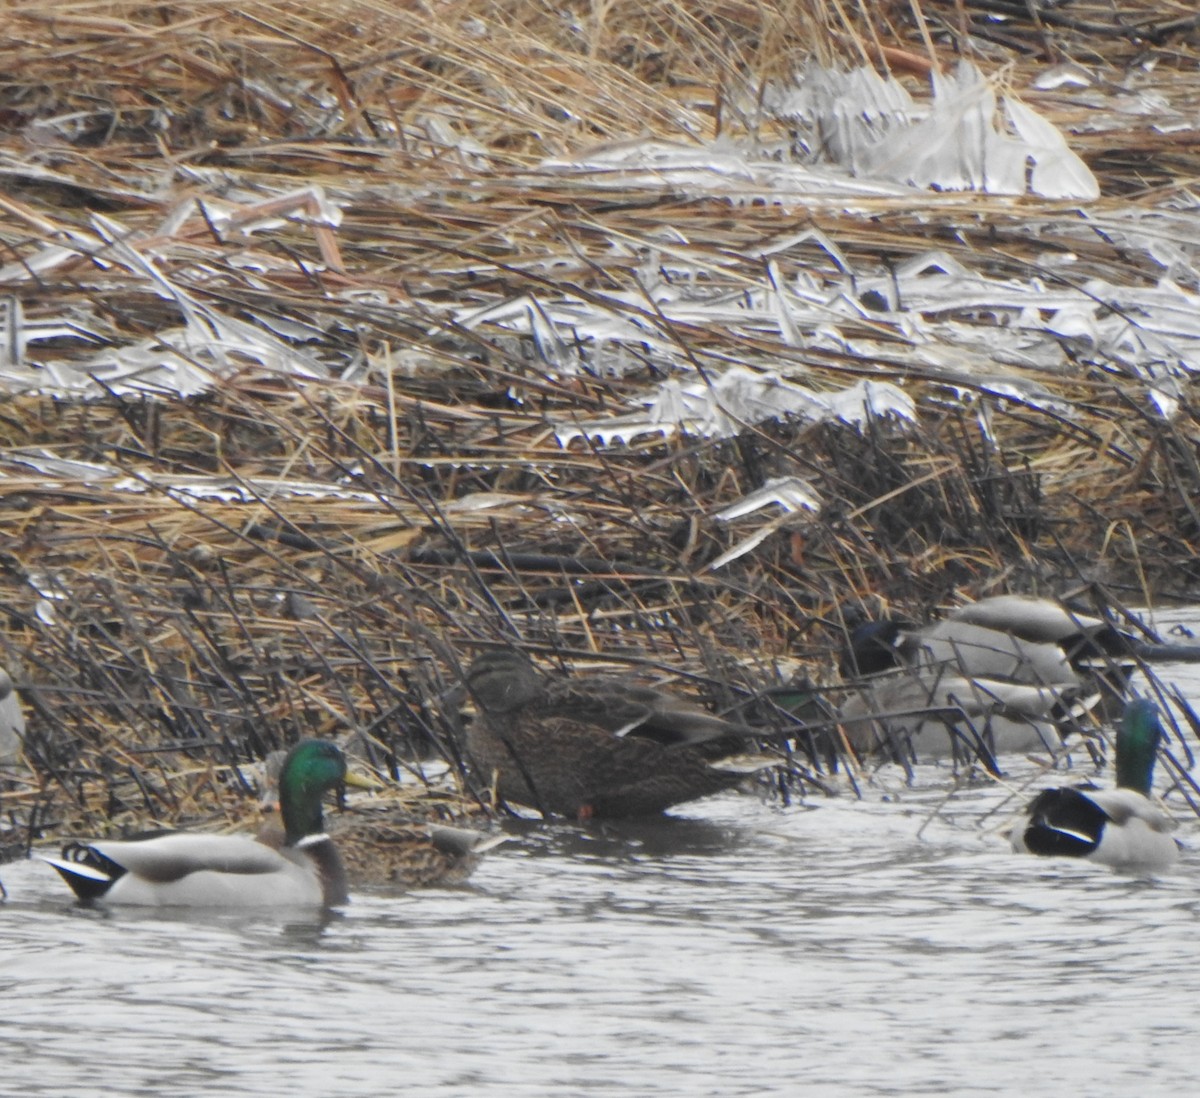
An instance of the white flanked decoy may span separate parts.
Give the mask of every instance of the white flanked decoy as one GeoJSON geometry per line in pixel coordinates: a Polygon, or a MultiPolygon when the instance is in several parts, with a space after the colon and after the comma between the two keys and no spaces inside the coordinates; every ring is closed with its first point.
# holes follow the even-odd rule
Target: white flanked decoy
{"type": "Polygon", "coordinates": [[[839,721],[849,743],[859,752],[889,751],[903,758],[934,759],[950,755],[979,759],[994,769],[994,755],[1054,747],[1060,741],[1055,725],[1085,712],[1088,700],[1074,683],[1040,685],[966,676],[949,671],[901,670],[860,683],[840,708],[839,721]]]}
{"type": "Polygon", "coordinates": [[[1087,859],[1127,872],[1158,872],[1169,868],[1178,859],[1178,846],[1170,833],[1171,823],[1150,798],[1153,767],[1162,732],[1157,707],[1149,699],[1131,699],[1118,728],[1116,743],[1116,789],[1106,790],[1067,787],[1049,788],[1038,794],[1012,828],[1011,841],[1014,852],[1087,859]]]}
{"type": "Polygon", "coordinates": [[[67,882],[80,900],[145,905],[204,907],[330,907],[347,902],[346,874],[335,844],[324,831],[321,799],[344,782],[354,784],[359,780],[348,774],[344,757],[336,745],[324,740],[303,740],[289,751],[279,777],[280,810],[286,835],[277,849],[248,836],[166,830],[133,839],[67,843],[61,858],[43,857],[67,882]]]}
{"type": "Polygon", "coordinates": [[[1200,660],[1200,646],[1149,644],[1102,618],[1081,614],[1051,600],[1021,596],[997,596],[961,606],[939,622],[916,628],[894,620],[870,621],[854,630],[841,668],[855,688],[841,712],[847,737],[857,750],[872,750],[884,744],[925,757],[946,755],[963,748],[983,756],[1053,746],[1083,713],[1098,705],[1109,709],[1122,698],[1137,660],[1200,660]]]}
{"type": "Polygon", "coordinates": [[[6,670],[0,669],[0,766],[8,766],[19,762],[22,755],[25,732],[25,720],[19,696],[16,692],[12,679],[6,670]]]}

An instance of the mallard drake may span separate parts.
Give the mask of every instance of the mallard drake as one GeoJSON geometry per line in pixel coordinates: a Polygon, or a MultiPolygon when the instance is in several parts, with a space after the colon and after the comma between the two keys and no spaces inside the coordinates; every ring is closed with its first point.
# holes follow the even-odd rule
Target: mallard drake
{"type": "Polygon", "coordinates": [[[278,850],[249,836],[163,830],[128,839],[67,843],[60,858],[45,857],[83,901],[99,900],[144,905],[215,906],[336,906],[348,901],[346,874],[336,846],[324,830],[321,799],[348,779],[345,759],[336,745],[324,740],[303,740],[291,749],[284,760],[278,781],[284,836],[278,850]]]}
{"type": "Polygon", "coordinates": [[[635,816],[659,813],[668,807],[734,787],[769,762],[759,759],[743,766],[730,758],[756,730],[728,722],[669,693],[605,675],[556,680],[540,674],[523,654],[514,650],[494,650],[481,655],[467,668],[466,685],[479,710],[465,732],[469,758],[484,781],[495,778],[496,791],[504,800],[552,814],[578,818],[635,816]]]}
{"type": "Polygon", "coordinates": [[[997,753],[1028,750],[1057,742],[1074,720],[1093,707],[1111,708],[1121,700],[1137,660],[1200,659],[1200,647],[1144,643],[1105,619],[1079,613],[1051,600],[1021,596],[998,596],[963,605],[938,622],[920,628],[892,619],[868,622],[855,629],[843,659],[843,676],[855,679],[856,692],[842,711],[849,739],[857,749],[869,749],[890,738],[914,737],[917,753],[932,756],[949,753],[956,739],[943,731],[948,726],[997,753]]]}
{"type": "Polygon", "coordinates": [[[1088,788],[1061,787],[1042,790],[1010,831],[1014,852],[1088,859],[1127,872],[1154,872],[1168,869],[1178,858],[1178,846],[1170,833],[1170,820],[1149,798],[1154,762],[1162,731],[1157,707],[1150,700],[1138,698],[1128,702],[1116,736],[1116,788],[1108,791],[1088,788]]]}

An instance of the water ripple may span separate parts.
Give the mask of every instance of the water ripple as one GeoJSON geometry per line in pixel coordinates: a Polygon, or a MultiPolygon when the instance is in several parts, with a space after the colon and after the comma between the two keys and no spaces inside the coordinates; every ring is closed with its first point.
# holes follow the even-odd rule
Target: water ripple
{"type": "Polygon", "coordinates": [[[487,859],[470,887],[410,894],[368,893],[334,917],[79,911],[68,903],[51,869],[34,862],[2,867],[12,900],[0,908],[5,1093],[27,1096],[154,1095],[386,1095],[419,1090],[425,1098],[653,1093],[657,1096],[869,1095],[1041,1093],[1060,1083],[1081,1092],[1179,1096],[1190,1090],[1197,1008],[1188,976],[1199,906],[1193,860],[1162,880],[1135,880],[1083,865],[1012,856],[985,816],[1006,794],[990,785],[962,792],[947,806],[941,785],[910,789],[895,787],[861,802],[846,796],[783,812],[734,794],[691,807],[688,818],[594,829],[529,827],[487,859]]]}

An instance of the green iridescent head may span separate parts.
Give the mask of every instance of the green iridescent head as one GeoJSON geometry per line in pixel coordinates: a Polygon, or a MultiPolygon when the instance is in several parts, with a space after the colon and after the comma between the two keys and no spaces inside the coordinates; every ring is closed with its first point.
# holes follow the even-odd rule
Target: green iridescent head
{"type": "Polygon", "coordinates": [[[294,844],[308,835],[319,834],[324,828],[321,802],[324,796],[345,782],[347,771],[346,761],[338,747],[329,741],[310,739],[297,743],[289,752],[282,765],[279,781],[280,808],[288,845],[294,844]]]}
{"type": "Polygon", "coordinates": [[[1157,706],[1149,699],[1137,698],[1127,703],[1116,737],[1116,778],[1118,787],[1134,790],[1148,796],[1151,790],[1153,769],[1162,730],[1157,706]]]}

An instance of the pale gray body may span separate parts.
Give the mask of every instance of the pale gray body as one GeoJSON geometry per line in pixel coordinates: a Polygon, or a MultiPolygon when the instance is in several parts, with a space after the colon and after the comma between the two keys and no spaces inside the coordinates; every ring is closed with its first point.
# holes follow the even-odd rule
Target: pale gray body
{"type": "Polygon", "coordinates": [[[841,710],[845,735],[856,750],[872,750],[890,742],[920,758],[940,758],[958,752],[976,742],[994,754],[1039,750],[1061,743],[1061,729],[1102,702],[1102,684],[1094,675],[1081,673],[1063,644],[1071,638],[1117,632],[1102,619],[1079,615],[1050,600],[1020,596],[998,596],[961,606],[942,620],[920,628],[898,628],[889,649],[881,642],[872,651],[876,659],[890,651],[894,668],[859,678],[841,710]]]}
{"type": "Polygon", "coordinates": [[[308,739],[298,742],[285,757],[279,777],[280,811],[284,828],[276,846],[247,836],[180,831],[160,831],[126,839],[67,842],[60,857],[43,857],[59,873],[81,901],[161,906],[218,907],[331,907],[348,901],[346,872],[334,843],[324,831],[321,799],[350,780],[342,752],[328,740],[308,739]]]}
{"type": "MultiPolygon", "coordinates": [[[[323,836],[312,836],[293,847],[275,849],[247,836],[176,832],[138,840],[97,840],[86,845],[125,870],[104,893],[105,902],[149,906],[260,907],[323,906],[326,901],[320,858],[320,845],[330,841],[323,836]]],[[[47,862],[74,874],[103,879],[104,871],[74,862],[46,857],[47,862]]]]}
{"type": "MultiPolygon", "coordinates": [[[[1137,791],[1119,788],[1110,790],[1089,790],[1082,794],[1103,812],[1108,822],[1103,825],[1096,848],[1085,858],[1123,872],[1152,873],[1167,870],[1179,859],[1179,848],[1172,834],[1173,823],[1154,802],[1137,791]]],[[[1031,819],[1026,813],[1015,822],[1011,831],[1011,844],[1015,852],[1030,853],[1025,838],[1031,819]]]]}
{"type": "Polygon", "coordinates": [[[0,668],[0,765],[11,765],[20,761],[23,749],[26,726],[22,705],[11,678],[7,672],[0,668]]]}
{"type": "Polygon", "coordinates": [[[1045,857],[1064,857],[1094,861],[1125,872],[1150,873],[1166,870],[1178,859],[1178,847],[1170,833],[1172,823],[1151,799],[1153,770],[1163,732],[1158,708],[1150,699],[1134,697],[1127,703],[1115,736],[1116,788],[1108,790],[1074,786],[1047,788],[1038,793],[1012,827],[1011,840],[1014,851],[1045,857]]]}
{"type": "Polygon", "coordinates": [[[1061,741],[1046,717],[1057,706],[1074,704],[1076,689],[1069,685],[1049,686],[971,679],[944,671],[928,674],[903,669],[867,680],[849,695],[839,714],[847,740],[858,752],[868,752],[894,745],[900,752],[911,753],[918,758],[942,758],[958,750],[969,755],[980,744],[992,755],[1048,748],[1061,741]]]}

